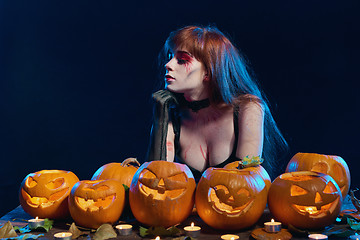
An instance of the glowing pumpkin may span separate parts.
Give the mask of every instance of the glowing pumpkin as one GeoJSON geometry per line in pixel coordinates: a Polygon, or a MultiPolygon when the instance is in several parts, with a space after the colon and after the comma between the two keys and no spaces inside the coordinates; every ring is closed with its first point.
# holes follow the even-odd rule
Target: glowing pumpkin
{"type": "Polygon", "coordinates": [[[264,181],[265,182],[267,191],[268,191],[271,185],[271,179],[269,175],[265,169],[260,165],[253,167],[243,168],[239,168],[239,165],[240,161],[235,161],[230,163],[224,166],[224,169],[240,169],[238,170],[244,169],[247,171],[252,171],[260,175],[264,181]]]}
{"type": "Polygon", "coordinates": [[[337,183],[333,180],[331,176],[321,173],[309,171],[301,171],[299,172],[295,172],[285,173],[276,178],[273,182],[268,193],[268,205],[271,212],[276,219],[286,225],[290,224],[298,228],[305,229],[315,229],[322,228],[331,224],[334,222],[340,211],[342,203],[342,195],[337,183]]]}
{"type": "Polygon", "coordinates": [[[265,183],[259,174],[246,169],[240,170],[234,170],[218,168],[208,168],[203,174],[196,189],[195,202],[198,214],[204,222],[213,228],[227,230],[237,230],[249,227],[256,223],[261,216],[266,206],[267,198],[267,192],[265,183]]]}
{"type": "Polygon", "coordinates": [[[79,181],[78,177],[71,171],[57,170],[43,170],[37,172],[28,174],[22,182],[19,193],[19,197],[20,203],[25,212],[34,217],[54,219],[59,219],[69,217],[68,202],[68,197],[74,184],[79,181]]]}
{"type": "Polygon", "coordinates": [[[120,218],[124,207],[125,197],[125,191],[123,186],[119,181],[113,180],[86,180],[76,183],[72,189],[69,198],[69,209],[72,217],[76,224],[83,227],[92,228],[96,229],[104,223],[108,223],[112,224],[120,218]]]}
{"type": "Polygon", "coordinates": [[[125,159],[122,163],[109,163],[104,165],[97,170],[92,177],[91,180],[99,180],[114,179],[119,181],[123,184],[129,187],[131,183],[133,177],[138,168],[138,167],[131,164],[129,163],[134,163],[139,166],[140,165],[138,161],[134,158],[127,158],[129,159],[125,159]]]}
{"type": "Polygon", "coordinates": [[[348,167],[346,163],[342,158],[338,156],[318,154],[312,153],[296,153],[292,158],[287,165],[286,172],[303,171],[313,171],[323,173],[331,176],[336,182],[340,188],[342,193],[344,199],[348,193],[350,186],[350,172],[348,167]]]}
{"type": "Polygon", "coordinates": [[[143,224],[150,226],[158,226],[169,227],[184,221],[190,214],[194,205],[194,194],[196,185],[193,175],[187,165],[172,162],[162,161],[145,162],[137,171],[131,183],[129,194],[129,199],[132,212],[136,219],[143,224]]]}

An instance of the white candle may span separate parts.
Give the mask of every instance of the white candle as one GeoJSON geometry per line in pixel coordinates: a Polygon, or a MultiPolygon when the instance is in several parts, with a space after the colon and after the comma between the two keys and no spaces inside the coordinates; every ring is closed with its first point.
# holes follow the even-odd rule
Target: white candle
{"type": "Polygon", "coordinates": [[[309,239],[313,240],[324,239],[328,239],[328,236],[323,234],[312,234],[308,235],[309,239]]]}
{"type": "Polygon", "coordinates": [[[184,227],[184,230],[189,237],[191,237],[195,238],[199,236],[200,234],[201,227],[197,226],[194,226],[194,223],[191,223],[191,226],[188,226],[184,227]]]}
{"type": "Polygon", "coordinates": [[[29,227],[32,229],[34,229],[38,227],[43,226],[45,221],[44,219],[40,219],[37,217],[34,219],[32,219],[28,220],[29,227]]]}
{"type": "Polygon", "coordinates": [[[120,224],[122,225],[117,225],[116,228],[118,230],[119,234],[123,236],[126,235],[130,235],[132,232],[132,225],[128,224],[120,224]]]}
{"type": "Polygon", "coordinates": [[[355,240],[360,240],[360,235],[352,235],[348,238],[355,240]]]}
{"type": "Polygon", "coordinates": [[[228,240],[234,240],[239,239],[239,236],[238,235],[228,234],[224,234],[226,235],[222,235],[221,238],[221,239],[228,240]]]}
{"type": "Polygon", "coordinates": [[[275,233],[280,231],[281,229],[281,223],[279,222],[275,222],[274,219],[271,219],[271,222],[265,222],[264,225],[265,231],[271,233],[275,233]]]}
{"type": "Polygon", "coordinates": [[[59,240],[71,240],[72,238],[72,233],[68,232],[61,232],[54,234],[54,239],[59,240]]]}

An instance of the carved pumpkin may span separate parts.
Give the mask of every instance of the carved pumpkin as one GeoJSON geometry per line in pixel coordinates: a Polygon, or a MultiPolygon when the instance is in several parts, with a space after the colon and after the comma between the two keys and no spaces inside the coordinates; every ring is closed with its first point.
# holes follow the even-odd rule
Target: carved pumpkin
{"type": "Polygon", "coordinates": [[[129,187],[130,187],[131,182],[134,175],[138,168],[139,167],[129,164],[134,162],[138,165],[140,165],[138,161],[134,158],[127,158],[129,159],[125,159],[122,163],[109,163],[104,165],[97,170],[92,177],[91,180],[99,180],[114,179],[119,181],[123,184],[129,187]]]}
{"type": "Polygon", "coordinates": [[[92,228],[96,229],[104,223],[108,223],[112,224],[120,218],[124,207],[125,197],[125,191],[123,186],[119,181],[113,180],[86,180],[76,183],[72,189],[69,198],[69,209],[72,217],[76,224],[83,227],[92,228]]]}
{"type": "Polygon", "coordinates": [[[137,171],[131,183],[129,194],[129,199],[132,212],[136,219],[143,224],[150,226],[158,226],[169,227],[184,221],[190,214],[194,205],[194,194],[196,185],[193,175],[187,165],[172,162],[162,161],[145,162],[137,171]]]}
{"type": "MultiPolygon", "coordinates": [[[[260,175],[264,181],[265,182],[267,191],[268,191],[271,185],[271,179],[269,175],[265,169],[260,165],[254,167],[242,168],[245,169],[247,171],[252,171],[260,175]]],[[[225,168],[223,169],[238,169],[239,163],[241,161],[235,161],[233,162],[229,163],[223,167],[225,168]]],[[[240,168],[239,170],[241,170],[240,168]]]]}
{"type": "Polygon", "coordinates": [[[20,203],[25,212],[29,214],[33,217],[56,219],[65,218],[69,216],[68,203],[68,197],[74,184],[79,181],[78,177],[73,172],[60,170],[43,170],[37,172],[28,174],[22,182],[19,193],[19,197],[20,203]]]}
{"type": "Polygon", "coordinates": [[[344,199],[348,193],[350,186],[350,174],[349,169],[345,161],[341,157],[337,156],[319,154],[311,153],[296,153],[292,158],[287,165],[286,172],[303,171],[313,171],[323,173],[331,176],[336,182],[340,188],[344,199]]]}
{"type": "Polygon", "coordinates": [[[331,176],[321,173],[309,171],[302,171],[296,172],[285,173],[276,178],[271,185],[268,195],[268,203],[269,209],[276,219],[286,225],[290,224],[298,228],[305,229],[313,229],[322,228],[333,223],[340,212],[342,201],[342,195],[337,183],[333,180],[331,176]]]}
{"type": "Polygon", "coordinates": [[[240,170],[234,170],[218,168],[208,168],[203,174],[196,189],[195,202],[198,214],[204,222],[213,228],[227,230],[237,230],[249,227],[256,223],[261,216],[266,206],[267,198],[267,192],[265,183],[259,174],[246,169],[240,170]]]}

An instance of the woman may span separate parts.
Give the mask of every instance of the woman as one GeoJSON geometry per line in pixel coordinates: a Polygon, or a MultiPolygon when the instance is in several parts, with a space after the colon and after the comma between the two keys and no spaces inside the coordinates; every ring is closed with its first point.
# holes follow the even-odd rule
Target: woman
{"type": "Polygon", "coordinates": [[[149,160],[163,160],[180,162],[188,165],[193,172],[196,180],[201,177],[201,173],[209,167],[223,167],[228,163],[249,157],[262,156],[265,160],[265,168],[270,171],[273,164],[276,151],[275,147],[280,148],[286,147],[286,143],[275,124],[264,97],[256,84],[249,75],[244,60],[228,38],[215,27],[208,27],[188,26],[172,32],[166,41],[161,56],[166,61],[165,68],[165,90],[160,90],[153,95],[155,102],[154,122],[152,132],[152,140],[149,153],[149,160]]]}

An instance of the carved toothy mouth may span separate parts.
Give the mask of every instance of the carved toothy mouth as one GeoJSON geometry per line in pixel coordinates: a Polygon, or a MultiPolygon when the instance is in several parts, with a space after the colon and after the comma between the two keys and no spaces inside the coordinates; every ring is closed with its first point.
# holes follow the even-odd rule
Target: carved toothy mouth
{"type": "MultiPolygon", "coordinates": [[[[244,204],[240,206],[232,206],[220,201],[220,200],[216,194],[216,191],[212,188],[210,188],[209,191],[208,197],[208,201],[210,201],[212,205],[212,208],[217,212],[221,214],[225,214],[231,217],[236,217],[241,215],[242,214],[247,212],[248,210],[252,205],[254,201],[254,199],[252,199],[248,201],[244,204]]],[[[228,202],[232,200],[233,199],[229,197],[228,202]]]]}
{"type": "Polygon", "coordinates": [[[148,187],[143,184],[140,183],[140,189],[144,195],[151,198],[151,199],[158,200],[162,201],[168,198],[170,200],[176,199],[180,197],[185,193],[185,189],[183,188],[179,189],[167,190],[166,189],[162,187],[158,187],[157,189],[153,189],[148,187]]]}
{"type": "Polygon", "coordinates": [[[314,206],[304,206],[293,204],[292,206],[296,211],[305,216],[310,216],[313,218],[319,218],[324,216],[331,215],[335,210],[335,209],[339,202],[339,196],[336,200],[331,203],[321,206],[320,209],[318,207],[314,206]]]}
{"type": "Polygon", "coordinates": [[[116,198],[116,194],[112,194],[104,198],[94,199],[88,199],[80,197],[75,197],[75,200],[78,206],[84,210],[87,211],[97,211],[109,208],[115,200],[116,198]]]}
{"type": "Polygon", "coordinates": [[[49,207],[61,199],[65,196],[67,196],[69,188],[65,188],[53,194],[51,194],[49,198],[43,197],[39,197],[37,196],[33,197],[29,194],[23,190],[22,191],[24,198],[29,206],[33,207],[34,208],[39,208],[37,207],[45,208],[49,207]]]}

